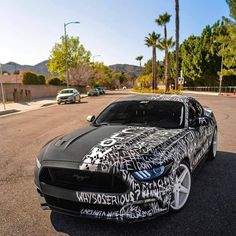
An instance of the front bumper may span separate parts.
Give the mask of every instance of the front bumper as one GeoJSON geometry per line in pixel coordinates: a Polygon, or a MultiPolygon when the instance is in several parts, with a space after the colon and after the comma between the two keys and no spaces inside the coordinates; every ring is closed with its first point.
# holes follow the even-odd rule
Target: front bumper
{"type": "MultiPolygon", "coordinates": [[[[161,179],[147,183],[141,183],[135,180],[127,171],[123,171],[122,175],[124,180],[129,186],[128,190],[124,193],[108,193],[86,192],[72,190],[55,186],[41,182],[36,178],[40,174],[36,172],[36,177],[35,182],[37,187],[37,191],[40,197],[41,202],[40,203],[43,209],[51,209],[62,213],[80,217],[97,218],[119,221],[136,221],[143,220],[154,217],[154,216],[168,212],[171,197],[172,187],[171,179],[172,179],[171,173],[161,179]]],[[[78,164],[68,163],[68,168],[73,168],[73,165],[78,166],[78,164]]]]}
{"type": "Polygon", "coordinates": [[[57,102],[74,102],[74,97],[70,97],[66,98],[60,97],[62,98],[57,98],[57,102]]]}

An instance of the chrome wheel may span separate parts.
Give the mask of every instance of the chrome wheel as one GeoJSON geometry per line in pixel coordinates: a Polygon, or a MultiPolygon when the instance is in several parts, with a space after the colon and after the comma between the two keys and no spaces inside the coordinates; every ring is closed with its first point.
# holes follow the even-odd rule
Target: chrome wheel
{"type": "Polygon", "coordinates": [[[208,159],[210,160],[214,160],[216,158],[217,152],[218,142],[217,133],[217,129],[214,130],[214,131],[212,140],[208,155],[208,159]]]}
{"type": "Polygon", "coordinates": [[[218,145],[217,138],[217,132],[215,129],[212,143],[212,153],[214,157],[216,156],[217,148],[217,143],[218,145]]]}
{"type": "Polygon", "coordinates": [[[181,163],[177,171],[176,177],[174,185],[171,203],[170,207],[174,210],[176,211],[182,209],[185,204],[189,196],[190,191],[191,187],[191,174],[189,169],[187,165],[183,163],[181,163]]]}

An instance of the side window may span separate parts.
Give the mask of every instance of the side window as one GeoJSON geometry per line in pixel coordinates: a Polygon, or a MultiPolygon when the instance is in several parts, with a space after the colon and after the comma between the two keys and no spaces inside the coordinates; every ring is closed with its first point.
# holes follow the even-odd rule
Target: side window
{"type": "Polygon", "coordinates": [[[189,123],[190,125],[194,123],[194,122],[197,117],[201,117],[203,113],[203,110],[201,106],[197,101],[192,100],[190,101],[189,102],[189,123]]]}
{"type": "Polygon", "coordinates": [[[203,114],[203,109],[201,105],[196,101],[194,101],[194,106],[195,106],[198,117],[201,117],[203,114]]]}
{"type": "Polygon", "coordinates": [[[189,101],[189,125],[192,125],[194,122],[197,116],[196,117],[196,112],[194,107],[192,101],[189,101]]]}

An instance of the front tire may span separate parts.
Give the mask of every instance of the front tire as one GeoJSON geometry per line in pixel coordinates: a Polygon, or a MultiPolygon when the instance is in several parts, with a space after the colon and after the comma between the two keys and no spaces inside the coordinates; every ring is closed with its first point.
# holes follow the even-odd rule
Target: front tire
{"type": "Polygon", "coordinates": [[[187,163],[186,162],[182,162],[176,172],[176,178],[174,183],[174,187],[173,189],[171,202],[170,207],[172,211],[176,212],[181,210],[185,205],[189,197],[190,192],[191,188],[191,175],[189,167],[187,163]]]}
{"type": "Polygon", "coordinates": [[[212,141],[208,155],[208,160],[214,160],[216,156],[218,143],[217,133],[217,129],[215,129],[213,135],[212,141]]]}

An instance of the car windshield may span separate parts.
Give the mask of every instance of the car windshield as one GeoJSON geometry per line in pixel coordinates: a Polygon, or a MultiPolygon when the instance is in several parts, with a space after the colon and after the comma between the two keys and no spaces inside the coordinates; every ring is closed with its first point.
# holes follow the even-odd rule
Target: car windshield
{"type": "Polygon", "coordinates": [[[120,102],[114,103],[107,107],[98,117],[95,121],[93,125],[116,125],[123,124],[121,125],[140,126],[145,126],[167,128],[184,128],[184,107],[183,103],[179,102],[171,101],[126,101],[124,102],[120,102]]]}
{"type": "Polygon", "coordinates": [[[73,90],[62,90],[60,93],[60,94],[73,93],[73,90]]]}

